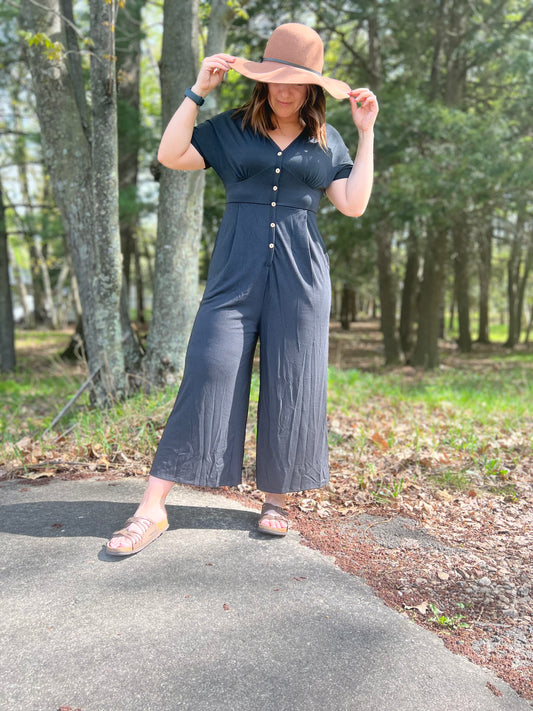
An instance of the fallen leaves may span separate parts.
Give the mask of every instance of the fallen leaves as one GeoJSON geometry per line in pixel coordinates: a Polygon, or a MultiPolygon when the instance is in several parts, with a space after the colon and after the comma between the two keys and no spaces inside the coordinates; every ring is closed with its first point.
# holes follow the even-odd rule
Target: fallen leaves
{"type": "Polygon", "coordinates": [[[98,442],[78,446],[74,438],[64,437],[52,437],[38,441],[26,436],[14,444],[8,443],[2,450],[3,458],[0,462],[0,478],[18,478],[26,480],[34,484],[45,483],[55,477],[70,479],[83,478],[97,474],[107,474],[111,472],[116,476],[129,475],[134,471],[144,473],[150,464],[138,453],[128,457],[118,445],[107,450],[98,442]]]}
{"type": "Polygon", "coordinates": [[[389,450],[390,446],[387,440],[378,432],[374,432],[370,438],[372,442],[376,445],[382,450],[389,450]]]}
{"type": "Polygon", "coordinates": [[[417,605],[407,605],[405,604],[403,605],[404,609],[409,610],[414,610],[418,612],[423,615],[426,615],[428,610],[429,605],[429,601],[425,601],[417,605]]]}

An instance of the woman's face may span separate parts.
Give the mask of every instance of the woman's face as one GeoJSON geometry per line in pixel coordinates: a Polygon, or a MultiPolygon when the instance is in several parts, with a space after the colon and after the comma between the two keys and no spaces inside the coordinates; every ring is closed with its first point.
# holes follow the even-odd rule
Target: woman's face
{"type": "Polygon", "coordinates": [[[298,116],[300,108],[304,104],[307,97],[307,85],[303,84],[288,84],[268,83],[268,99],[270,107],[276,116],[282,119],[289,119],[298,116]]]}

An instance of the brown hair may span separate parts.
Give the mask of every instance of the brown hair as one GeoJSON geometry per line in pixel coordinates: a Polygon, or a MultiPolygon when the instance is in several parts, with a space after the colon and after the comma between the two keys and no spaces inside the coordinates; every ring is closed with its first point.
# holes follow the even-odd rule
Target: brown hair
{"type": "MultiPolygon", "coordinates": [[[[233,116],[242,116],[242,128],[251,127],[253,131],[268,138],[268,132],[276,128],[273,111],[268,101],[268,83],[256,82],[251,99],[237,110],[233,116]]],[[[300,121],[308,130],[311,137],[317,140],[323,151],[327,149],[325,122],[325,96],[323,88],[314,84],[307,84],[307,96],[300,110],[300,121]]]]}

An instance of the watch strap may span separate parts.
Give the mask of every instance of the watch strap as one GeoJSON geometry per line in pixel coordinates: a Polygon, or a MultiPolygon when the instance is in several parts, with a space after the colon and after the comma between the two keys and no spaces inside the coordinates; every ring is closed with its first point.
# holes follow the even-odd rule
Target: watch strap
{"type": "Polygon", "coordinates": [[[190,99],[199,106],[203,106],[205,99],[194,92],[193,93],[192,89],[189,87],[185,90],[184,95],[190,99]]]}

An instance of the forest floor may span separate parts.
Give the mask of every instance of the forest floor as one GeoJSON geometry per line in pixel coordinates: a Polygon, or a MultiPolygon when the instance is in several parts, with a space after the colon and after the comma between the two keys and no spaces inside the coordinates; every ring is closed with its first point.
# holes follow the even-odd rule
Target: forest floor
{"type": "MultiPolygon", "coordinates": [[[[333,324],[331,334],[330,365],[337,370],[369,375],[374,392],[356,407],[353,400],[343,401],[343,382],[336,383],[329,414],[331,483],[323,490],[289,495],[288,513],[304,544],[333,557],[341,569],[361,577],[387,605],[440,635],[447,647],[494,671],[526,699],[533,701],[533,414],[530,406],[512,422],[503,416],[482,417],[483,401],[469,409],[468,392],[460,409],[453,398],[427,404],[433,384],[424,374],[407,367],[383,369],[379,332],[375,323],[359,323],[346,333],[333,324]],[[426,401],[401,396],[418,388],[426,401]],[[378,389],[381,375],[389,381],[388,391],[378,389]],[[393,382],[398,382],[398,392],[392,395],[393,382]]],[[[146,476],[150,462],[149,453],[129,450],[122,444],[113,448],[112,454],[96,440],[89,446],[67,432],[46,443],[30,434],[0,449],[0,478],[23,478],[29,486],[45,483],[52,477],[72,479],[90,477],[146,476]]],[[[502,388],[517,375],[516,350],[512,355],[500,347],[476,346],[472,354],[460,357],[452,344],[443,344],[441,373],[456,383],[457,373],[476,375],[479,390],[486,381],[502,388]]],[[[259,509],[262,501],[254,480],[255,431],[252,420],[248,429],[243,484],[235,489],[222,488],[221,493],[259,509]]],[[[533,352],[522,351],[518,368],[527,391],[533,381],[533,352]]],[[[30,357],[38,375],[38,354],[34,346],[30,357]]],[[[155,429],[159,434],[164,423],[162,413],[155,429]]]]}

